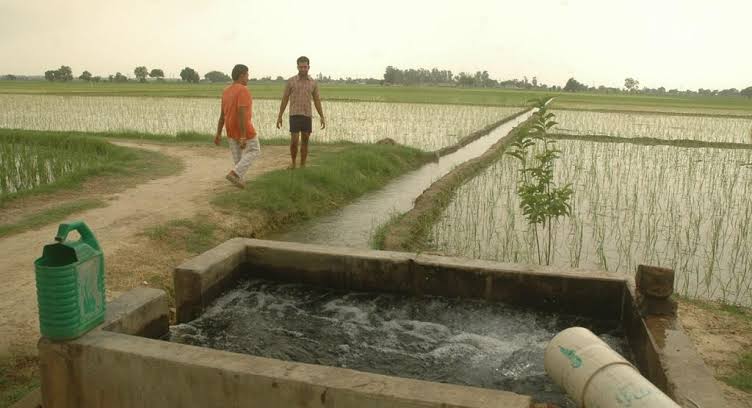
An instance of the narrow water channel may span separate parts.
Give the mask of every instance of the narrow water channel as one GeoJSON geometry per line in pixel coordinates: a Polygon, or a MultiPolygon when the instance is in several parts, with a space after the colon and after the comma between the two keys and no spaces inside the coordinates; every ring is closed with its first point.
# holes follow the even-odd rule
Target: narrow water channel
{"type": "Polygon", "coordinates": [[[327,216],[314,219],[291,230],[269,237],[275,240],[349,247],[368,248],[371,236],[377,227],[387,221],[391,215],[404,213],[412,208],[414,200],[435,181],[447,174],[458,165],[479,156],[518,125],[526,120],[532,115],[533,111],[529,111],[495,129],[491,132],[457,151],[441,158],[438,162],[426,164],[419,169],[401,176],[383,188],[365,195],[351,204],[327,216]]]}

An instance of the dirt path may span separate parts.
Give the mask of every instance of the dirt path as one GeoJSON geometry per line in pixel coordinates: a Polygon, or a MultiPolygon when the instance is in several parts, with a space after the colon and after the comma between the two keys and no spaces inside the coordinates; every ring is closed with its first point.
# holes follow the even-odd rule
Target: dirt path
{"type": "MultiPolygon", "coordinates": [[[[694,344],[703,360],[717,378],[729,376],[737,363],[740,355],[752,348],[752,320],[700,307],[690,302],[679,302],[679,315],[682,325],[694,344]]],[[[752,394],[734,388],[718,380],[718,387],[722,390],[730,408],[752,408],[752,394]]]]}
{"type": "MultiPolygon", "coordinates": [[[[208,207],[210,198],[214,193],[234,188],[223,178],[230,165],[230,152],[225,148],[143,144],[117,142],[118,145],[148,149],[182,160],[186,168],[179,174],[150,181],[114,194],[105,194],[103,199],[109,203],[107,207],[86,211],[73,217],[85,221],[94,231],[106,254],[113,255],[120,249],[126,248],[133,239],[146,228],[172,219],[187,218],[208,207]]],[[[35,344],[38,338],[37,306],[33,262],[41,253],[43,245],[52,242],[57,230],[57,223],[43,228],[0,239],[0,277],[3,281],[0,287],[0,354],[4,354],[12,346],[26,347],[35,344]]],[[[282,168],[287,164],[287,146],[265,146],[260,160],[254,164],[248,175],[250,179],[270,170],[282,168]]]]}

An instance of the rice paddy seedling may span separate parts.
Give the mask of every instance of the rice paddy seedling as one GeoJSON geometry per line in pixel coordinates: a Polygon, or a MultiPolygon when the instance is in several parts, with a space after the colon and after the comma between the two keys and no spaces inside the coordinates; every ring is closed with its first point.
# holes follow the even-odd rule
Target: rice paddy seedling
{"type": "MultiPolygon", "coordinates": [[[[219,99],[203,98],[109,97],[50,96],[34,95],[0,95],[0,128],[16,128],[34,130],[94,131],[101,132],[135,132],[174,135],[193,132],[205,134],[208,141],[215,128],[220,104],[219,99]]],[[[398,143],[427,150],[435,150],[455,143],[465,136],[491,123],[519,112],[524,108],[458,105],[396,104],[373,102],[351,102],[334,101],[323,103],[328,122],[325,130],[314,129],[313,141],[344,141],[367,143],[390,137],[398,143]]],[[[275,129],[279,100],[255,100],[253,104],[253,123],[262,140],[266,138],[289,138],[287,127],[275,129]]]]}
{"type": "Polygon", "coordinates": [[[103,141],[77,137],[65,137],[49,135],[32,135],[10,132],[0,135],[0,203],[13,196],[64,180],[83,176],[118,164],[119,160],[129,155],[123,149],[103,141]]]}
{"type": "MultiPolygon", "coordinates": [[[[752,190],[752,150],[638,145],[626,139],[624,143],[601,143],[561,140],[556,145],[562,153],[555,174],[556,183],[572,183],[571,214],[566,222],[554,223],[551,259],[551,264],[567,267],[595,268],[624,273],[634,273],[638,264],[654,264],[673,268],[676,272],[676,291],[684,295],[746,305],[752,305],[752,203],[748,198],[752,190]]],[[[538,263],[535,238],[520,207],[521,200],[517,193],[517,180],[522,161],[507,156],[459,189],[457,195],[430,234],[436,250],[449,254],[512,262],[538,263]],[[485,199],[485,195],[493,197],[494,209],[468,207],[467,203],[485,199]],[[458,225],[482,224],[483,229],[454,231],[458,225]]]]}
{"type": "Polygon", "coordinates": [[[648,114],[605,112],[575,111],[561,110],[556,112],[560,125],[554,128],[553,132],[577,135],[601,135],[625,137],[647,137],[670,140],[677,140],[682,139],[712,142],[752,143],[752,121],[749,117],[739,118],[701,116],[679,116],[648,114]]]}

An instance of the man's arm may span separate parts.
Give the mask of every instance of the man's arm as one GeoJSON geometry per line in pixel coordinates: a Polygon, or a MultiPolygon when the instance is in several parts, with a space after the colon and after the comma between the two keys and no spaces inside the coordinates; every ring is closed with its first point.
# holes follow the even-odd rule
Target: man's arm
{"type": "Polygon", "coordinates": [[[224,126],[225,119],[224,118],[224,113],[222,108],[220,108],[220,115],[218,121],[217,128],[214,140],[214,145],[219,145],[221,142],[222,130],[224,126]]]}
{"type": "Polygon", "coordinates": [[[325,117],[323,111],[319,94],[318,89],[318,85],[315,86],[313,94],[314,104],[314,105],[319,115],[321,124],[321,129],[325,129],[326,125],[325,117]]]}
{"type": "Polygon", "coordinates": [[[239,119],[240,127],[240,134],[241,136],[239,140],[240,148],[244,149],[246,145],[246,138],[247,131],[245,119],[245,114],[249,107],[243,106],[238,106],[238,113],[240,120],[239,119]]]}
{"type": "Polygon", "coordinates": [[[290,92],[290,88],[289,81],[286,85],[283,95],[276,124],[276,126],[279,130],[282,126],[282,117],[288,103],[289,99],[290,92]]]}

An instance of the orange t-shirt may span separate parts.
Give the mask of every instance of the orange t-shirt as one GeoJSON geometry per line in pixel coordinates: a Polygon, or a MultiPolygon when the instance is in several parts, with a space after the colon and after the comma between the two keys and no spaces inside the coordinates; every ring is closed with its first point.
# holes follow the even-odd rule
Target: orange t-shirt
{"type": "Polygon", "coordinates": [[[251,139],[257,135],[251,120],[252,114],[252,100],[251,95],[247,87],[241,84],[235,83],[224,89],[222,97],[222,110],[224,115],[226,132],[228,137],[236,140],[251,139]],[[244,121],[246,125],[246,135],[241,135],[240,120],[244,121]],[[239,107],[245,107],[245,114],[243,118],[239,117],[239,107]]]}

